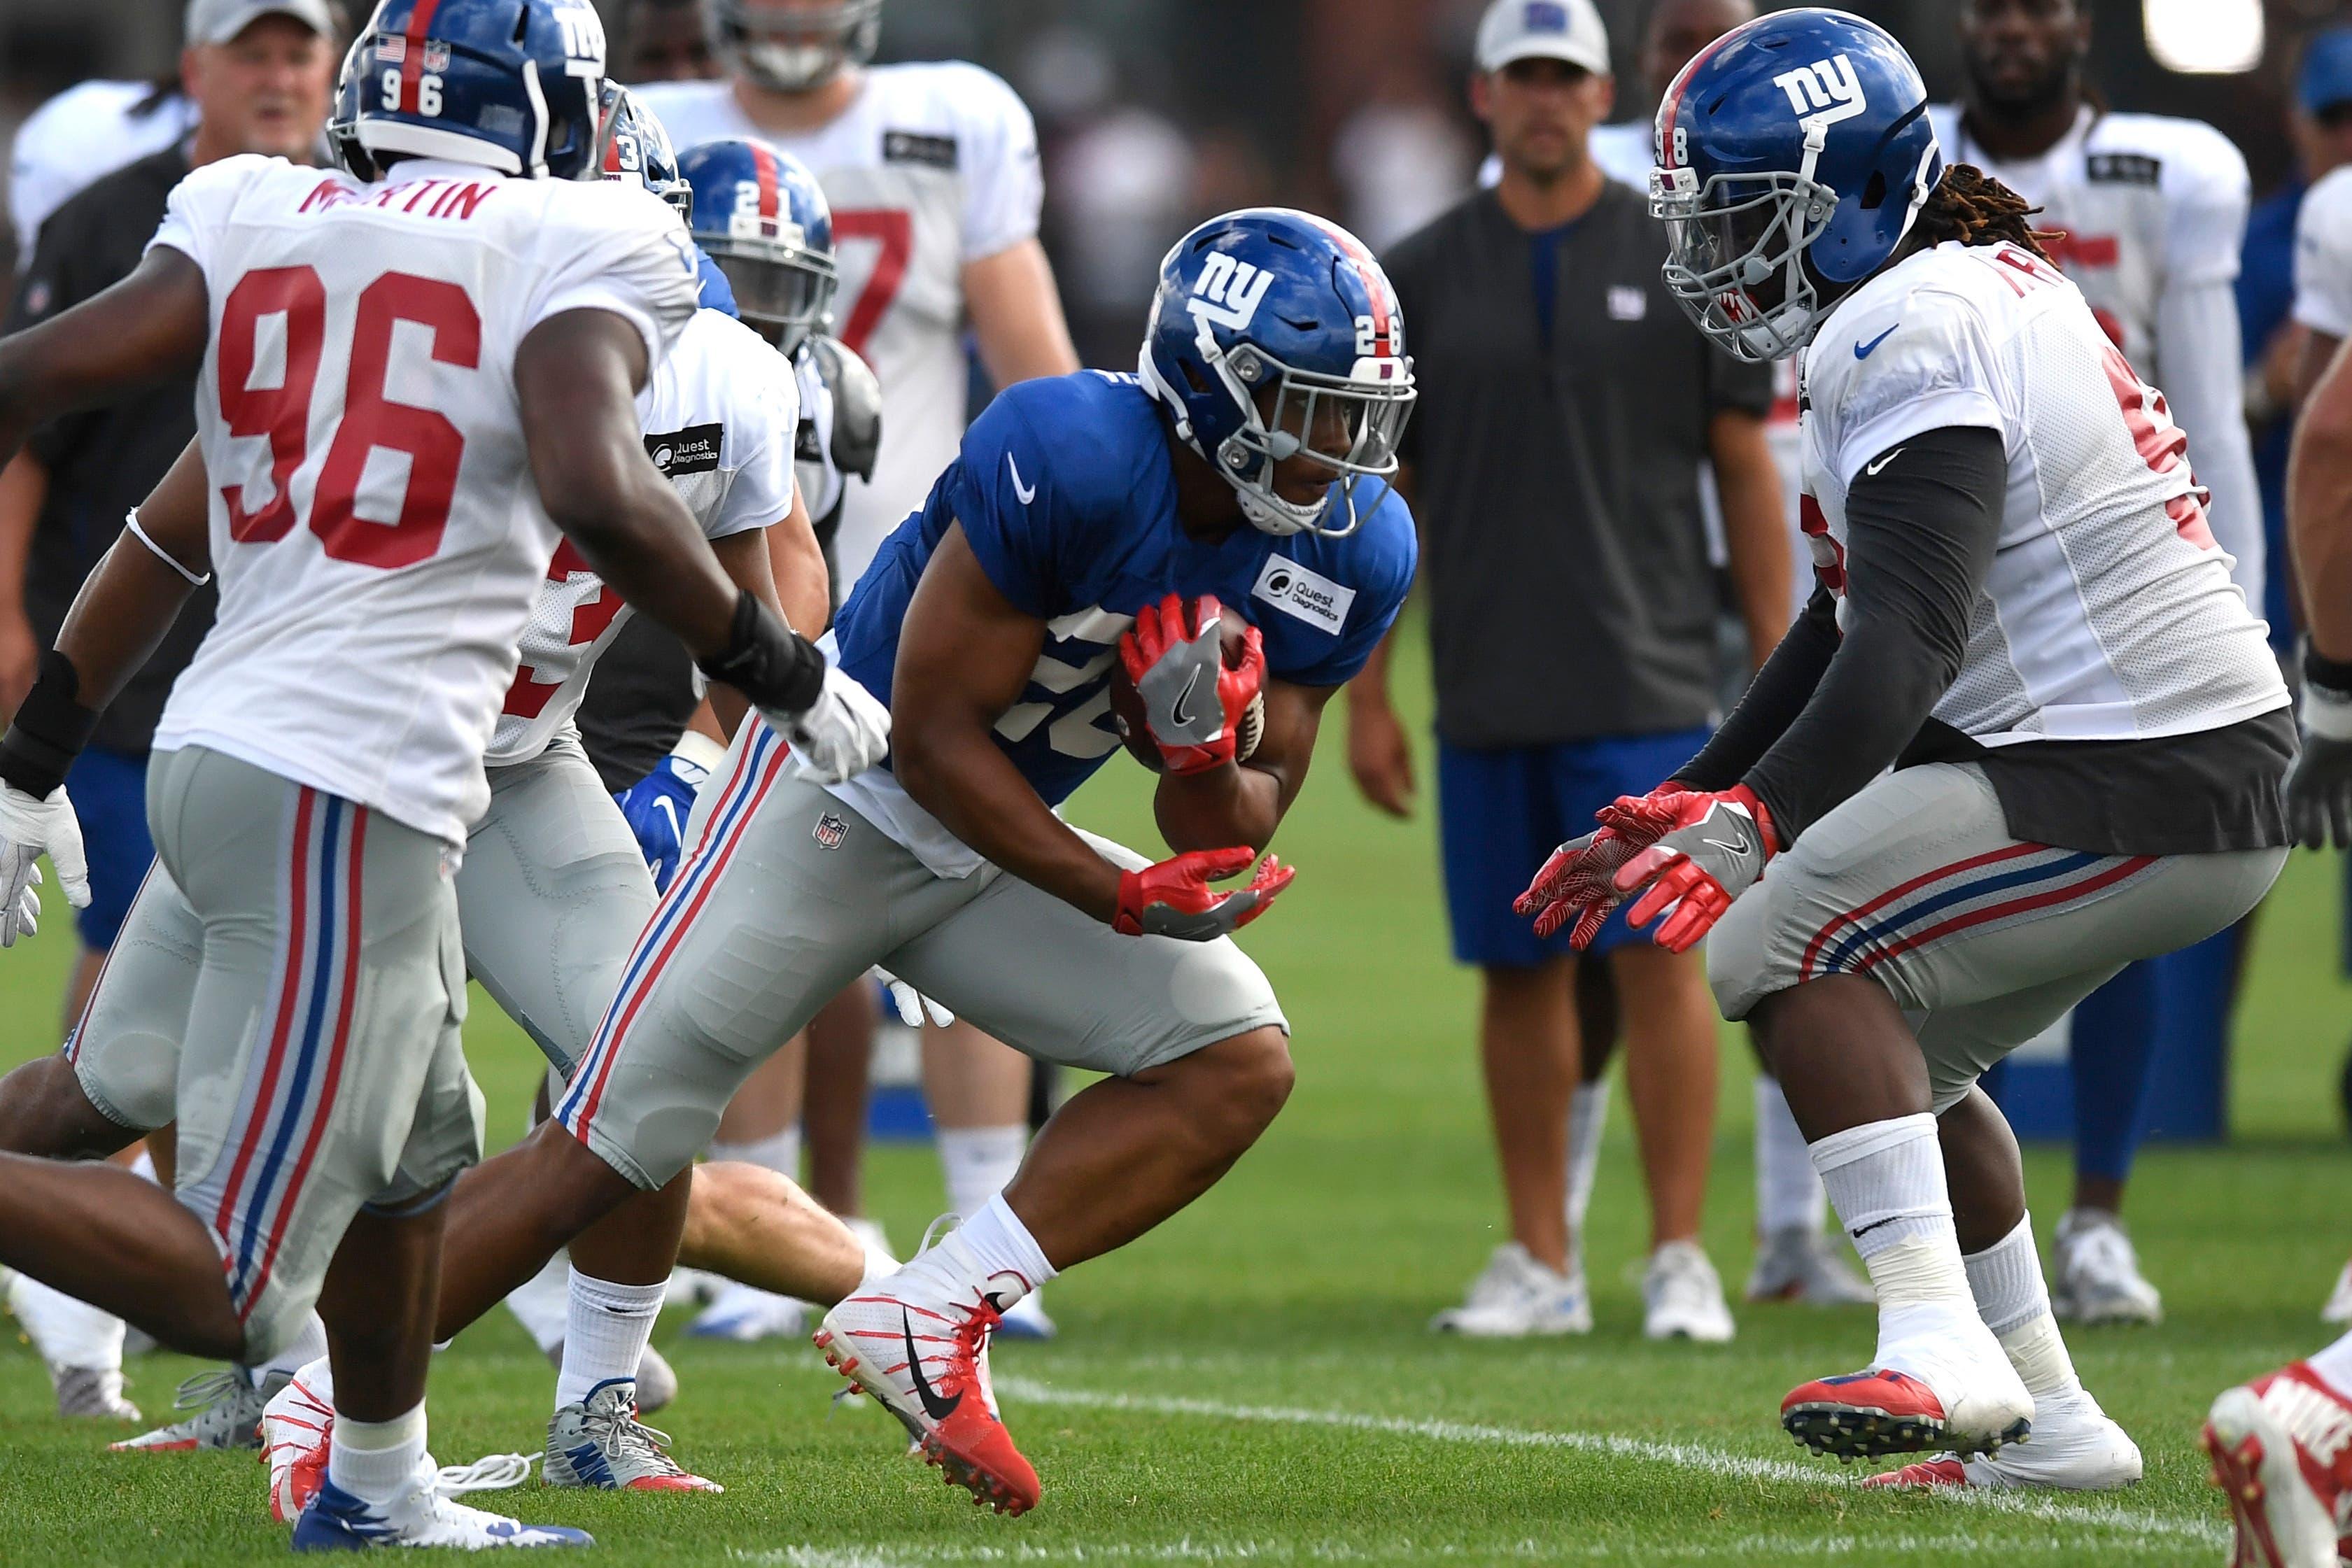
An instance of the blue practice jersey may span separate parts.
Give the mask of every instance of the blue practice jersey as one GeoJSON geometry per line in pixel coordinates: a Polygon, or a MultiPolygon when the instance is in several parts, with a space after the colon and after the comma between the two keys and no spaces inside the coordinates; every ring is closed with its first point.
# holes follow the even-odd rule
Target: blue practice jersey
{"type": "Polygon", "coordinates": [[[1120,745],[1107,688],[1119,640],[1142,608],[1168,595],[1213,596],[1261,628],[1268,675],[1302,685],[1337,686],[1354,675],[1391,625],[1414,574],[1417,539],[1403,499],[1383,486],[1360,528],[1349,538],[1272,537],[1244,523],[1213,545],[1187,536],[1178,519],[1172,455],[1160,409],[1134,376],[1087,371],[1016,384],[1000,394],[966,434],[958,457],[937,480],[924,506],[890,536],[839,613],[835,630],[841,667],[888,703],[901,624],[921,572],[949,526],[960,523],[983,571],[1013,606],[1047,622],[1047,641],[1024,695],[995,725],[998,742],[1048,805],[1062,802],[1120,745]]]}

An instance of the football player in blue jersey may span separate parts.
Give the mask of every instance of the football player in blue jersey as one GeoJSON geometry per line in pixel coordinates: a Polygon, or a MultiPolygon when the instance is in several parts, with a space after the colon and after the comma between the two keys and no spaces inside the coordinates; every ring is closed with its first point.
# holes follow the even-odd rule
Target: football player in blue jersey
{"type": "Polygon", "coordinates": [[[688,1170],[737,1085],[844,985],[877,963],[1031,1055],[1107,1073],[1064,1105],[1001,1197],[893,1274],[829,1281],[819,1344],[960,1483],[1005,1512],[1034,1506],[1040,1486],[993,1408],[985,1354],[1000,1314],[1058,1271],[1137,1238],[1197,1197],[1255,1142],[1289,1094],[1288,1026],[1262,972],[1227,938],[1267,908],[1292,874],[1269,858],[1245,886],[1219,889],[1255,862],[1304,781],[1324,706],[1390,628],[1414,571],[1415,537],[1408,508],[1385,482],[1415,392],[1392,287],[1360,241],[1306,214],[1257,208],[1211,220],[1167,255],[1138,376],[1084,372],[1012,386],[977,420],[921,509],[900,525],[843,610],[828,649],[841,668],[897,707],[891,769],[855,790],[810,779],[772,729],[748,719],[696,811],[695,845],[646,932],[593,1046],[551,1124],[470,1175],[452,1198],[438,1330],[456,1333],[587,1226],[635,1260],[626,1283],[660,1282],[677,1256],[688,1170]],[[1157,862],[1066,824],[1055,809],[1122,744],[1114,679],[1139,751],[1159,769],[1157,820],[1174,853],[1157,862]]]}

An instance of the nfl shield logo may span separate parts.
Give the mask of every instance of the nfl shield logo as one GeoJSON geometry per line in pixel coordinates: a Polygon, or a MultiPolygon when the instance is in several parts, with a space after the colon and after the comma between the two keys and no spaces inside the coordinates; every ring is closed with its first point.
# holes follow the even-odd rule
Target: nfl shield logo
{"type": "Polygon", "coordinates": [[[422,54],[422,68],[427,72],[444,72],[448,69],[451,57],[451,47],[446,41],[429,40],[425,43],[422,54]]]}
{"type": "Polygon", "coordinates": [[[821,816],[813,831],[813,838],[820,848],[829,851],[837,850],[845,841],[847,830],[846,821],[837,815],[829,812],[821,816]]]}

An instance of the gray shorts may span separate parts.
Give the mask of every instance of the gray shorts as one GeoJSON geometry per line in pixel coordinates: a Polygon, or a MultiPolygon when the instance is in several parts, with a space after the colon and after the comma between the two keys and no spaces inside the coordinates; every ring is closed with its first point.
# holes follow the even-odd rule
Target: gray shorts
{"type": "MultiPolygon", "coordinates": [[[[1265,1025],[1288,1027],[1261,970],[1234,944],[1123,936],[1058,899],[989,864],[965,879],[940,877],[824,789],[793,776],[782,740],[752,718],[697,805],[694,847],[639,942],[612,1008],[557,1113],[568,1129],[635,1184],[657,1187],[699,1154],[740,1082],[845,987],[878,963],[992,1036],[1037,1058],[1128,1076],[1265,1025]]],[[[1129,870],[1148,862],[1110,841],[1086,835],[1104,857],[1129,870]]]]}
{"type": "Polygon", "coordinates": [[[560,1075],[568,1078],[616,990],[625,961],[656,904],[651,874],[630,829],[572,734],[566,731],[534,760],[490,768],[491,805],[472,831],[456,885],[467,970],[532,1039],[560,1075]]]}
{"type": "Polygon", "coordinates": [[[348,1221],[363,1207],[400,1207],[438,1191],[480,1155],[481,1102],[461,1055],[464,991],[456,905],[443,843],[373,811],[200,747],[153,756],[146,799],[159,859],[68,1051],[95,1105],[131,1127],[179,1123],[177,1196],[214,1232],[251,1361],[273,1355],[301,1330],[348,1221]]]}
{"type": "Polygon", "coordinates": [[[1934,1110],[1940,1113],[1963,1097],[1983,1071],[2042,1030],[2128,963],[2185,947],[2236,922],[2264,895],[2285,862],[2285,849],[2155,857],[2103,855],[2022,842],[2010,836],[1995,791],[1979,767],[1939,763],[1882,776],[1812,826],[1719,921],[1707,944],[1709,977],[1725,1018],[1740,1020],[1764,998],[1828,974],[1870,974],[1911,1019],[1929,1069],[1934,1110]]]}

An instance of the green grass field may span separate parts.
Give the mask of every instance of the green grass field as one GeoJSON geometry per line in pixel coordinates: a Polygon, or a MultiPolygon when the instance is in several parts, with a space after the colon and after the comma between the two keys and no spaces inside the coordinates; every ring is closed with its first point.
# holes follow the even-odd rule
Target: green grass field
{"type": "MultiPolygon", "coordinates": [[[[1784,1563],[1822,1555],[1881,1564],[2215,1563],[2227,1537],[2193,1435],[2213,1393],[2324,1342],[2315,1312],[2352,1239],[2333,1078],[2352,1011],[2334,968],[2334,867],[2302,856],[2265,915],[2240,1035],[2231,1146],[2151,1151],[2142,1164],[2134,1212],[2147,1270],[2168,1293],[2164,1327],[2076,1335],[2084,1377],[2147,1450],[2147,1482],[2110,1500],[2011,1501],[1861,1493],[1855,1472],[1802,1456],[1778,1430],[1777,1400],[1797,1381],[1858,1364],[1872,1344],[1867,1313],[1743,1308],[1738,1342],[1726,1349],[1656,1348],[1641,1341],[1636,1279],[1645,1225],[1621,1093],[1588,1247],[1601,1327],[1590,1339],[1513,1345],[1442,1342],[1424,1332],[1495,1244],[1499,1209],[1467,1033],[1472,985],[1445,957],[1430,812],[1403,828],[1375,818],[1353,799],[1334,734],[1282,846],[1303,869],[1280,909],[1248,934],[1294,1019],[1300,1085],[1280,1124],[1220,1188],[1160,1231],[1051,1288],[1060,1342],[1000,1349],[995,1368],[1009,1422],[1045,1479],[1044,1506],[1017,1521],[980,1513],[905,1454],[898,1427],[866,1405],[830,1406],[835,1381],[806,1344],[743,1349],[688,1343],[674,1313],[659,1337],[684,1378],[681,1399],[660,1417],[687,1462],[729,1486],[725,1497],[585,1497],[530,1489],[492,1499],[529,1516],[589,1527],[611,1563],[740,1563],[825,1568],[965,1563],[1415,1561],[1784,1563]]],[[[103,1431],[58,1425],[38,1360],[15,1343],[0,1345],[0,1563],[228,1563],[285,1550],[248,1458],[106,1455],[103,1431]]],[[[436,1366],[433,1448],[445,1461],[541,1444],[552,1375],[503,1313],[470,1330],[436,1366]]],[[[1728,1036],[1706,1242],[1735,1288],[1751,1256],[1746,1051],[1728,1036]]],[[[44,1051],[68,947],[55,930],[0,960],[0,1056],[44,1051]]],[[[539,1058],[478,991],[469,1037],[500,1144],[519,1132],[539,1058]]],[[[896,1145],[875,1153],[871,1187],[894,1237],[910,1245],[942,1200],[929,1149],[896,1145]]],[[[1070,813],[1139,845],[1150,841],[1140,771],[1116,761],[1070,813]]],[[[161,1355],[132,1364],[133,1395],[156,1415],[194,1364],[161,1355]]],[[[2035,1204],[2045,1227],[2065,1202],[2063,1151],[2030,1155],[2035,1204]]]]}

